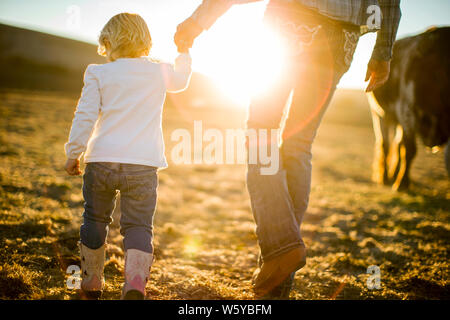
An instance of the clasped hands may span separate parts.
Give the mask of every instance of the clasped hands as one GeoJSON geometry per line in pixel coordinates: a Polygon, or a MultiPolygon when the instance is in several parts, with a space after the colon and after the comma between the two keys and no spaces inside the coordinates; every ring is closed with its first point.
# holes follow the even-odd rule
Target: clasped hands
{"type": "Polygon", "coordinates": [[[201,26],[196,23],[194,19],[188,17],[185,21],[178,25],[177,30],[174,37],[174,41],[177,47],[179,53],[187,53],[192,46],[195,39],[202,33],[203,29],[201,26]]]}

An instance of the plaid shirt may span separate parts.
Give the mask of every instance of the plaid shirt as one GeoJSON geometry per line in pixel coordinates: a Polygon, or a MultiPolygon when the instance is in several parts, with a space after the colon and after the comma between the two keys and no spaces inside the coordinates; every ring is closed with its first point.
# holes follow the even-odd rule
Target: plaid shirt
{"type": "MultiPolygon", "coordinates": [[[[401,15],[400,6],[400,0],[283,0],[289,2],[296,1],[303,5],[312,9],[323,15],[336,20],[360,26],[362,34],[369,32],[378,32],[376,44],[372,56],[375,60],[390,60],[392,57],[392,51],[398,28],[401,15]],[[374,13],[370,8],[374,5],[378,6],[381,10],[380,24],[376,24],[377,21],[371,18],[374,13]]],[[[263,0],[204,0],[191,17],[203,28],[208,30],[219,17],[225,13],[232,5],[261,1],[263,0]]]]}

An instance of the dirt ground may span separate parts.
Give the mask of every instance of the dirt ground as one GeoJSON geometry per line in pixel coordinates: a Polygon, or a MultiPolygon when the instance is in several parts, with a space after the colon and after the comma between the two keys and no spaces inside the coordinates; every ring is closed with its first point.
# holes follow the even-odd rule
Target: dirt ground
{"type": "MultiPolygon", "coordinates": [[[[374,139],[367,104],[361,93],[338,94],[324,120],[313,149],[313,183],[309,209],[302,227],[302,234],[309,251],[307,265],[297,273],[290,299],[449,299],[450,189],[442,153],[434,154],[420,147],[412,172],[413,185],[408,193],[395,193],[389,187],[375,185],[370,181],[374,139]],[[373,264],[380,268],[381,289],[369,289],[366,284],[367,268],[373,264]]],[[[54,93],[11,91],[0,94],[0,299],[78,299],[76,292],[66,287],[68,265],[79,265],[77,243],[82,211],[81,177],[69,177],[63,172],[64,156],[63,145],[67,138],[77,97],[54,93]]],[[[155,218],[155,260],[147,288],[148,299],[253,299],[250,281],[258,253],[254,224],[245,183],[245,165],[175,165],[171,162],[169,168],[160,172],[157,212],[155,218]]],[[[163,122],[168,160],[172,149],[171,132],[177,128],[192,129],[194,120],[202,120],[205,126],[222,128],[236,128],[244,126],[245,110],[207,109],[183,109],[174,99],[165,110],[163,122]]],[[[105,299],[119,299],[123,278],[123,250],[116,211],[108,240],[105,299]]]]}

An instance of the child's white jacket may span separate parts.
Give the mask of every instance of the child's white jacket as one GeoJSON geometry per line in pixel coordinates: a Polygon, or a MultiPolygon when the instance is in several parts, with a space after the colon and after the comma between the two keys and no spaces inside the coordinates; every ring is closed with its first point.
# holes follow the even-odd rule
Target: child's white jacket
{"type": "Polygon", "coordinates": [[[172,92],[181,91],[187,87],[191,73],[191,59],[189,54],[180,54],[176,60],[175,66],[164,63],[156,63],[146,58],[122,58],[110,63],[99,65],[89,65],[86,70],[84,78],[84,86],[74,117],[69,139],[65,146],[66,156],[71,159],[78,159],[84,154],[84,162],[114,162],[147,165],[163,168],[168,166],[164,153],[164,144],[161,124],[162,120],[162,109],[167,91],[172,92]]]}

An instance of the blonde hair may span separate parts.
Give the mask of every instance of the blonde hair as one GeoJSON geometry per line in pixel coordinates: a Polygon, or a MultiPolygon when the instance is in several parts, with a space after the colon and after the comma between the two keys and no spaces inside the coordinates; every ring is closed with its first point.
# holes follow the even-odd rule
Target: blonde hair
{"type": "Polygon", "coordinates": [[[122,57],[129,57],[134,58],[149,55],[152,45],[152,41],[149,30],[146,23],[142,17],[137,14],[125,13],[121,13],[112,17],[103,28],[99,36],[98,54],[102,56],[106,56],[112,61],[122,57]],[[109,46],[107,53],[106,46],[107,42],[109,46]]]}

